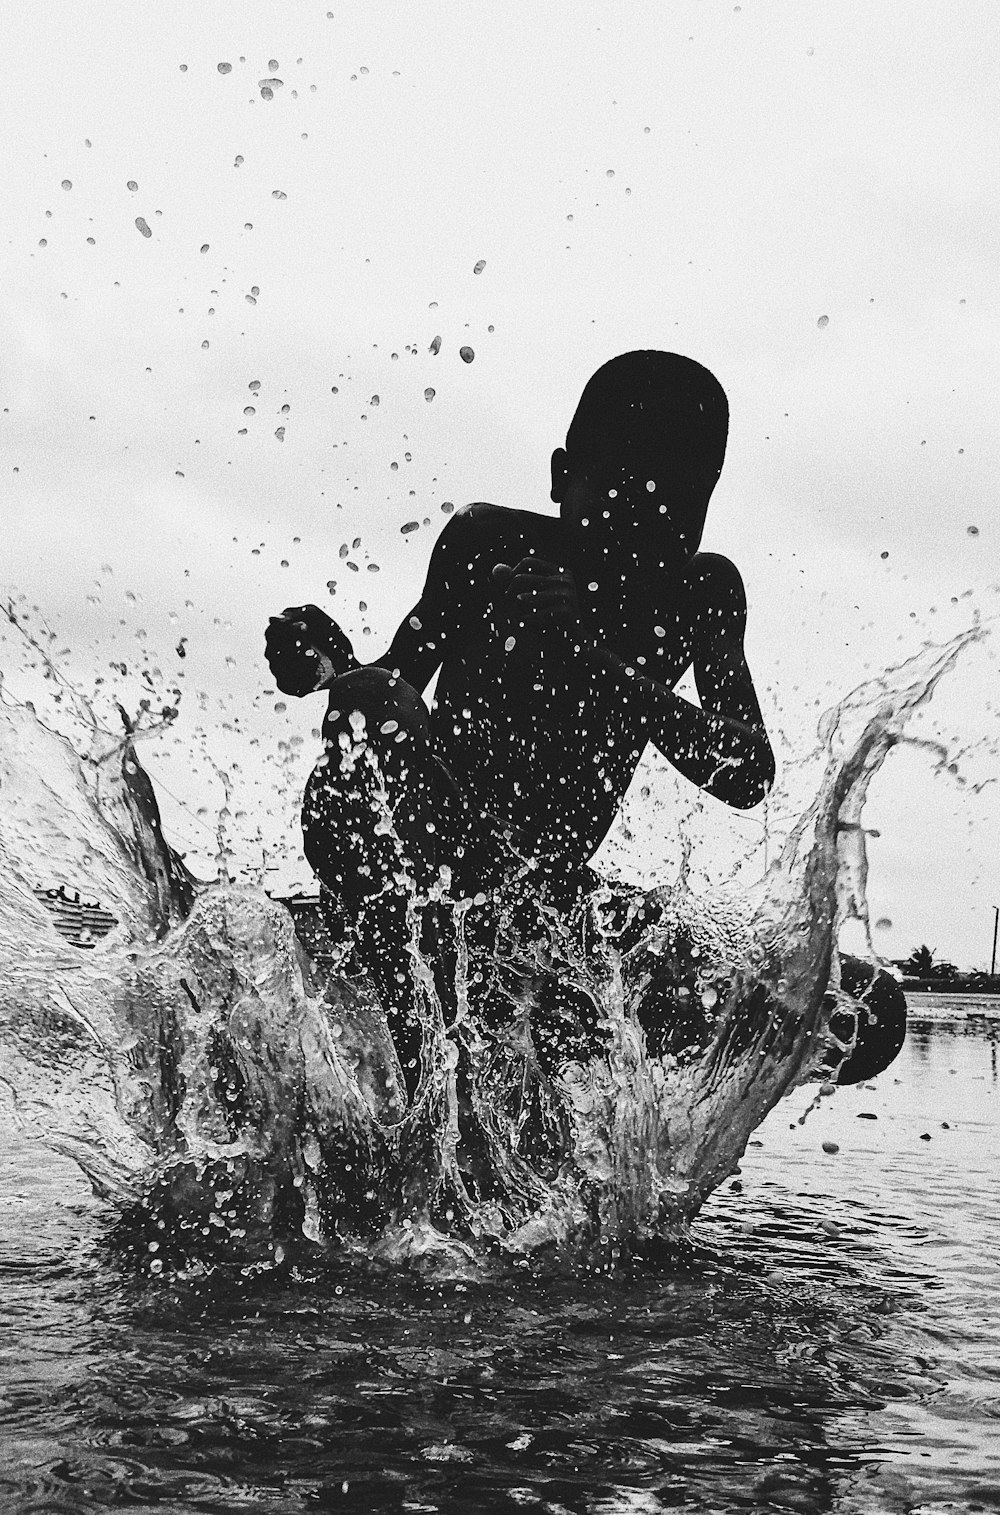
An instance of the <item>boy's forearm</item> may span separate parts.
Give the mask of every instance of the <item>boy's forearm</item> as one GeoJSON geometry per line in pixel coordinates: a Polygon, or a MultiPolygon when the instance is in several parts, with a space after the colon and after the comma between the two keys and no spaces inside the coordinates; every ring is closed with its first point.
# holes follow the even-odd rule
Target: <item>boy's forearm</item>
{"type": "Polygon", "coordinates": [[[591,667],[616,681],[624,701],[635,702],[648,729],[649,739],[685,777],[723,802],[740,809],[750,809],[765,797],[774,778],[774,763],[769,741],[763,729],[732,717],[702,709],[639,670],[602,644],[584,650],[591,667]]]}

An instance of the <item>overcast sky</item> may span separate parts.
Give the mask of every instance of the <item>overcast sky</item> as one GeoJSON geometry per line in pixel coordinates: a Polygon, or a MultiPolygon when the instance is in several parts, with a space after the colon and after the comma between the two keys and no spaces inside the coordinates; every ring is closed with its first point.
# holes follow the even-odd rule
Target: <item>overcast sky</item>
{"type": "MultiPolygon", "coordinates": [[[[3,587],[42,608],[68,675],[90,690],[98,676],[135,709],[146,667],[161,701],[183,688],[178,725],[145,749],[175,841],[196,861],[210,849],[222,769],[231,774],[244,856],[254,832],[294,834],[293,805],[314,752],[322,702],[280,704],[260,656],[264,621],[283,606],[315,600],[340,618],[363,656],[377,654],[415,597],[446,506],[479,498],[549,512],[547,468],[589,373],[613,353],[653,345],[689,354],[714,370],[731,396],[731,445],[704,542],[739,563],[750,597],[749,654],[782,771],[774,823],[806,794],[817,715],[864,678],[997,609],[997,21],[993,3],[879,0],[646,0],[407,4],[333,0],[50,6],[7,0],[5,33],[2,355],[3,587]]],[[[966,750],[956,781],[916,750],[895,753],[871,795],[871,902],[881,951],[897,957],[922,940],[963,964],[988,965],[994,905],[1000,903],[998,788],[971,793],[996,767],[996,637],[966,656],[918,728],[966,750]]],[[[703,872],[717,877],[764,836],[760,815],[740,820],[708,802],[703,872]]],[[[668,873],[693,792],[660,778],[665,804],[635,866],[668,873]]],[[[7,635],[0,652],[12,692],[34,693],[21,648],[7,635]]],[[[307,869],[292,858],[273,877],[306,885],[307,869]]]]}

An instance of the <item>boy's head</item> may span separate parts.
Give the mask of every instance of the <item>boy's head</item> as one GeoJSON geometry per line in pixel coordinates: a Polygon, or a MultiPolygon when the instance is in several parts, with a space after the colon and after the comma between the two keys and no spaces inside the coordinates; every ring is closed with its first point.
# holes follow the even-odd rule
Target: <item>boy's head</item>
{"type": "Polygon", "coordinates": [[[710,497],[722,469],[728,430],[728,403],[722,387],[707,369],[690,359],[673,353],[645,349],[620,355],[602,366],[587,383],[562,448],[552,458],[552,498],[560,504],[562,519],[596,537],[624,546],[626,539],[642,537],[672,557],[690,557],[698,549],[710,497]]]}

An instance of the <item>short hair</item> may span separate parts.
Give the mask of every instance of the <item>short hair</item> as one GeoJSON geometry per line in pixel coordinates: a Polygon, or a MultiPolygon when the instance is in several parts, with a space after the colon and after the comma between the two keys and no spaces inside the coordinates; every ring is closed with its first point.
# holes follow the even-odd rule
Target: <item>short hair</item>
{"type": "Polygon", "coordinates": [[[566,437],[566,450],[572,462],[579,465],[616,465],[663,463],[684,469],[721,471],[728,433],[729,406],[724,389],[711,372],[690,358],[657,350],[639,350],[616,356],[600,367],[586,385],[566,437]]]}

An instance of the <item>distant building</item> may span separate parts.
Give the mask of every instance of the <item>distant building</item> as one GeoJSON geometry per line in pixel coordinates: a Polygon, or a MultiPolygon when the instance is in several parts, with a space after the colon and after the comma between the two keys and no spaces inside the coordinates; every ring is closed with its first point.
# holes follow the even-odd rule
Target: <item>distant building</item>
{"type": "MultiPolygon", "coordinates": [[[[118,924],[117,918],[98,903],[82,899],[79,891],[69,892],[61,885],[57,887],[36,887],[33,892],[49,911],[56,929],[63,938],[78,948],[91,949],[118,924]]],[[[323,921],[318,895],[298,895],[289,897],[270,896],[288,910],[300,941],[312,957],[321,962],[330,960],[337,942],[323,921]]]]}
{"type": "Polygon", "coordinates": [[[99,940],[106,936],[118,922],[115,916],[101,907],[99,903],[82,900],[79,891],[69,894],[63,885],[53,888],[36,887],[33,892],[51,913],[55,927],[62,937],[77,947],[86,949],[93,948],[99,940]]]}

